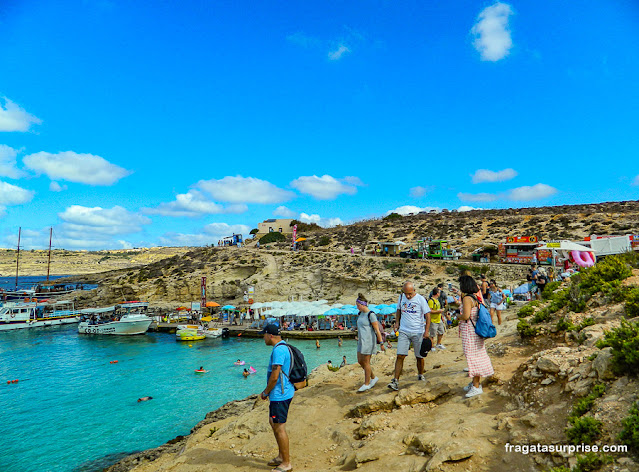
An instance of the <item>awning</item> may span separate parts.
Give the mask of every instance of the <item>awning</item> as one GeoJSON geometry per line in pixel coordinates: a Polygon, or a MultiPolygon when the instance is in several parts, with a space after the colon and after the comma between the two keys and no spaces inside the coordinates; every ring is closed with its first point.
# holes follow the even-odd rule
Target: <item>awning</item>
{"type": "Polygon", "coordinates": [[[596,252],[591,248],[581,245],[571,241],[559,241],[557,242],[549,242],[537,248],[539,250],[546,250],[569,251],[592,252],[596,252]]]}

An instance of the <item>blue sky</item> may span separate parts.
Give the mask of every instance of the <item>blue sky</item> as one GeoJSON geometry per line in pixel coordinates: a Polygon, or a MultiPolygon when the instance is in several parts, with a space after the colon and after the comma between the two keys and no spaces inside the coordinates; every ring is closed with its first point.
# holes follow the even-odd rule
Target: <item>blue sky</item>
{"type": "Polygon", "coordinates": [[[493,208],[586,203],[639,198],[639,4],[634,1],[532,2],[257,2],[76,0],[10,0],[0,3],[0,247],[15,247],[19,225],[27,248],[47,247],[49,226],[54,226],[54,246],[72,249],[99,249],[167,245],[204,245],[237,231],[246,232],[268,217],[287,216],[328,226],[383,215],[393,210],[493,208]]]}

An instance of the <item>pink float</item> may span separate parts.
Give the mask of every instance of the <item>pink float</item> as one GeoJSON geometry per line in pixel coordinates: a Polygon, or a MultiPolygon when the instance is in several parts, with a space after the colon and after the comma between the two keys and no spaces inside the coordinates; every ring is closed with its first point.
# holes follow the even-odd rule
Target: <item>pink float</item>
{"type": "Polygon", "coordinates": [[[594,255],[592,252],[578,251],[571,251],[571,256],[574,262],[581,267],[591,267],[595,265],[594,255]]]}

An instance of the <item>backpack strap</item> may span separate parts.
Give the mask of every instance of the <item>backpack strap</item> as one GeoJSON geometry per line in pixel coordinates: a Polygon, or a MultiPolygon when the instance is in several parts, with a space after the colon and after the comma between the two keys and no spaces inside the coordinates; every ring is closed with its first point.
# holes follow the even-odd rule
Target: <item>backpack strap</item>
{"type": "MultiPolygon", "coordinates": [[[[282,368],[280,371],[280,375],[284,375],[290,382],[290,374],[293,368],[294,364],[294,357],[292,351],[292,350],[288,344],[284,341],[285,342],[279,343],[274,347],[273,352],[276,347],[277,347],[281,345],[287,347],[290,355],[290,360],[289,371],[288,375],[284,372],[282,368]]],[[[282,394],[284,394],[284,388],[283,381],[280,379],[282,394]]],[[[271,356],[272,358],[273,353],[272,351],[271,356]]],[[[272,365],[272,360],[271,363],[272,365]]]]}

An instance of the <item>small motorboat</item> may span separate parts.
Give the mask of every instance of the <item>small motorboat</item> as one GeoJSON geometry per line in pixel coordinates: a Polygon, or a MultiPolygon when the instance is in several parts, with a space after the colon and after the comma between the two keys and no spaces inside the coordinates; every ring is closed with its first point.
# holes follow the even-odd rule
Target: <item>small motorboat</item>
{"type": "Polygon", "coordinates": [[[197,330],[185,329],[181,329],[176,332],[176,339],[179,341],[193,341],[207,339],[204,335],[199,333],[197,330]]]}

